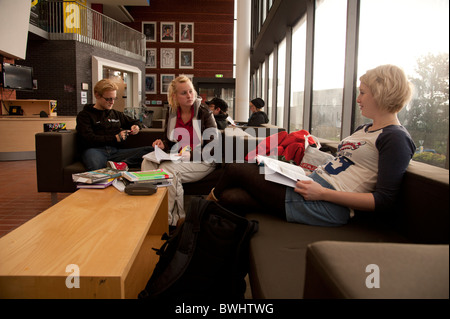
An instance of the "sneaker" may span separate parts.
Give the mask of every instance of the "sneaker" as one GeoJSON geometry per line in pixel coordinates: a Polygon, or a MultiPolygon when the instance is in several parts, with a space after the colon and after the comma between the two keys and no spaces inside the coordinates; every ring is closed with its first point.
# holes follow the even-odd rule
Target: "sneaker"
{"type": "Polygon", "coordinates": [[[122,171],[128,171],[128,167],[126,163],[124,162],[118,162],[108,161],[107,164],[107,166],[112,168],[115,169],[122,171]]]}

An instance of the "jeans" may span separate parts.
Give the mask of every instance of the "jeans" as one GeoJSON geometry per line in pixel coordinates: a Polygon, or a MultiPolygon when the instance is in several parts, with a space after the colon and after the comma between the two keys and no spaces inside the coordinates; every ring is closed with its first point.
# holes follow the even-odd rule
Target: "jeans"
{"type": "MultiPolygon", "coordinates": [[[[286,218],[288,222],[300,223],[319,226],[338,226],[346,224],[350,217],[350,210],[349,208],[325,201],[306,201],[301,194],[294,192],[294,188],[288,187],[286,189],[285,205],[286,211],[286,218]]],[[[327,188],[334,189],[328,182],[313,172],[310,176],[316,182],[327,188]]]]}
{"type": "Polygon", "coordinates": [[[129,167],[134,168],[140,168],[142,161],[142,156],[154,150],[154,148],[150,146],[140,147],[139,148],[121,149],[111,146],[103,146],[105,147],[94,148],[90,148],[83,151],[81,158],[88,171],[100,169],[106,167],[107,161],[120,162],[125,162],[129,167]]]}

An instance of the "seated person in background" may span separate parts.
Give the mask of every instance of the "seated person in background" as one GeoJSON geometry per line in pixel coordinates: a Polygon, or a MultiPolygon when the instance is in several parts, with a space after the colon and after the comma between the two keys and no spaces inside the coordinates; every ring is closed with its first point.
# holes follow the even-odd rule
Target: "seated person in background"
{"type": "Polygon", "coordinates": [[[340,142],[336,157],[325,165],[320,166],[308,176],[313,180],[297,182],[294,188],[265,180],[264,174],[259,174],[259,167],[253,163],[228,164],[222,176],[207,199],[217,200],[224,206],[237,213],[242,213],[251,209],[264,209],[290,222],[322,226],[337,226],[346,224],[353,214],[353,210],[383,212],[391,208],[399,191],[403,176],[415,151],[415,146],[408,132],[399,122],[397,114],[411,99],[411,87],[402,69],[392,65],[382,65],[365,73],[360,79],[360,93],[357,99],[362,115],[372,120],[372,123],[364,124],[358,127],[354,133],[340,142]]]}
{"type": "Polygon", "coordinates": [[[153,147],[157,147],[171,154],[178,153],[182,157],[181,161],[164,161],[158,164],[147,159],[143,159],[141,170],[150,170],[160,168],[173,175],[172,185],[168,187],[168,210],[169,226],[176,226],[178,221],[185,219],[183,183],[194,182],[201,180],[215,169],[214,159],[209,150],[213,151],[219,140],[219,132],[212,113],[206,106],[201,103],[201,98],[197,98],[197,94],[190,79],[185,76],[179,76],[170,83],[167,96],[170,107],[163,139],[158,139],[153,142],[153,147]]]}
{"type": "Polygon", "coordinates": [[[81,158],[87,170],[94,170],[110,166],[122,170],[127,170],[128,166],[139,168],[142,161],[142,156],[154,150],[152,146],[127,149],[121,148],[122,144],[127,138],[129,134],[133,135],[138,134],[140,127],[140,122],[126,115],[122,112],[112,109],[116,98],[118,87],[115,83],[108,79],[102,79],[94,86],[94,93],[97,103],[85,105],[84,109],[78,113],[76,120],[77,124],[76,126],[78,142],[78,146],[81,152],[81,158]]]}
{"type": "Polygon", "coordinates": [[[269,122],[269,118],[265,112],[261,110],[265,105],[264,101],[260,98],[257,98],[250,101],[250,110],[252,113],[248,121],[247,125],[250,126],[260,126],[261,124],[265,124],[269,122]]]}
{"type": "Polygon", "coordinates": [[[228,104],[223,100],[219,98],[214,98],[211,100],[206,102],[214,116],[217,126],[217,128],[221,130],[225,129],[228,125],[227,117],[228,117],[227,111],[228,109],[228,104]]]}

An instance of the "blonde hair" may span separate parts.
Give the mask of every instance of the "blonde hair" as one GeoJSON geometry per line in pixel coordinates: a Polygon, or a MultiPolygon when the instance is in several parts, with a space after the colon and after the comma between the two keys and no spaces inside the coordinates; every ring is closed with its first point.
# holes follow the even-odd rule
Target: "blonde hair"
{"type": "Polygon", "coordinates": [[[101,97],[105,91],[119,90],[118,89],[118,87],[116,83],[109,79],[103,79],[96,83],[96,84],[94,88],[94,93],[98,93],[101,97]]]}
{"type": "Polygon", "coordinates": [[[183,83],[190,83],[192,87],[195,94],[195,100],[197,97],[197,93],[195,90],[191,81],[188,77],[187,77],[183,75],[179,76],[173,80],[171,82],[168,89],[168,95],[167,93],[168,102],[172,111],[172,112],[176,112],[179,105],[179,104],[176,97],[177,89],[177,85],[183,83]]]}
{"type": "Polygon", "coordinates": [[[389,65],[382,65],[368,71],[360,77],[360,81],[369,87],[373,96],[379,107],[391,113],[397,113],[410,101],[412,94],[412,85],[408,80],[403,70],[397,66],[387,64],[389,65]]]}

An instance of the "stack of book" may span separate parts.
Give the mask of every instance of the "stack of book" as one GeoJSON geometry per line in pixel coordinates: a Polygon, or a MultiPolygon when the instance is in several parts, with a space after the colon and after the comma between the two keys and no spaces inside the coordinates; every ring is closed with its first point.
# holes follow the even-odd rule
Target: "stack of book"
{"type": "Polygon", "coordinates": [[[77,183],[77,188],[105,188],[111,185],[115,178],[122,176],[123,171],[111,168],[103,168],[97,170],[80,173],[72,174],[72,178],[75,183],[77,183]]]}
{"type": "Polygon", "coordinates": [[[173,179],[173,175],[167,172],[162,169],[154,169],[156,170],[143,171],[129,172],[127,171],[122,173],[122,178],[132,183],[153,183],[159,187],[166,186],[170,186],[173,179]]]}

